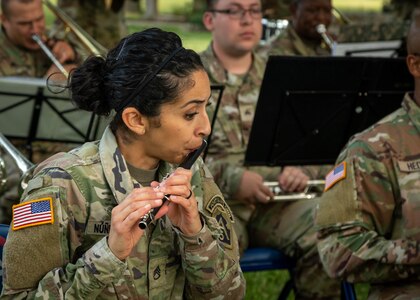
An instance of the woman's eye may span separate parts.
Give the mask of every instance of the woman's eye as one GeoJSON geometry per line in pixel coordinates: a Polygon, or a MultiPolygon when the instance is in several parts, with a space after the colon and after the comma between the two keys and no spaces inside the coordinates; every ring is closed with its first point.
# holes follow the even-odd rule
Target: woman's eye
{"type": "Polygon", "coordinates": [[[191,120],[195,117],[194,116],[198,114],[198,112],[193,112],[195,113],[189,113],[185,115],[185,117],[187,120],[191,120]]]}

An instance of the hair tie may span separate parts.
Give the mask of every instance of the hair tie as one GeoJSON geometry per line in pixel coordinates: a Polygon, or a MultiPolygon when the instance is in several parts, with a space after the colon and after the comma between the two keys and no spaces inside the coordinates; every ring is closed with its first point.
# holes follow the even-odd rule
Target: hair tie
{"type": "Polygon", "coordinates": [[[119,112],[125,108],[132,100],[136,95],[140,94],[140,93],[149,82],[162,70],[177,53],[184,49],[182,46],[176,49],[169,55],[165,58],[155,71],[150,74],[131,94],[125,101],[124,100],[116,110],[118,112],[119,112]]]}

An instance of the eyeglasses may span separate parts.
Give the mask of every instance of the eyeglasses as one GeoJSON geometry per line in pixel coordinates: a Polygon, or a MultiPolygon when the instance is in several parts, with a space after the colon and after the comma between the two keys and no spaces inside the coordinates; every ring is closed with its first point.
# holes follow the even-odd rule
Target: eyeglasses
{"type": "Polygon", "coordinates": [[[241,8],[237,7],[239,8],[221,9],[222,10],[213,9],[208,11],[211,12],[226,14],[232,19],[238,20],[242,19],[245,15],[247,13],[254,19],[258,19],[262,18],[262,12],[261,8],[255,8],[245,9],[241,8]]]}

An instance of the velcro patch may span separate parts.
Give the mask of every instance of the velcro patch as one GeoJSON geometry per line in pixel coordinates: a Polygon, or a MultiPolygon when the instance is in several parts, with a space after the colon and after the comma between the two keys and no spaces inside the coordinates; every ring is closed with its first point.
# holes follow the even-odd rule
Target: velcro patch
{"type": "Polygon", "coordinates": [[[222,234],[219,239],[220,241],[224,243],[227,248],[232,249],[232,236],[233,232],[232,225],[234,221],[233,215],[230,209],[226,203],[220,195],[214,195],[207,205],[206,208],[217,221],[222,229],[222,234]]]}
{"type": "Polygon", "coordinates": [[[325,185],[324,192],[331,188],[333,186],[338,182],[343,179],[346,178],[346,171],[347,165],[346,167],[346,162],[343,162],[338,165],[334,167],[334,169],[327,174],[325,180],[325,185]]]}
{"type": "Polygon", "coordinates": [[[53,224],[54,222],[52,199],[51,197],[45,197],[47,198],[42,198],[25,202],[17,205],[13,205],[13,210],[12,229],[17,230],[28,227],[35,226],[43,224],[53,224]]]}

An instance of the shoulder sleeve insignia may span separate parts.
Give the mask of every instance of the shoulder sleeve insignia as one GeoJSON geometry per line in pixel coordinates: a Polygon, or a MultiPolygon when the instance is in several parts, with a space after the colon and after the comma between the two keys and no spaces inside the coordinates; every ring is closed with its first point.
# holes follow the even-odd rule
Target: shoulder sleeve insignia
{"type": "Polygon", "coordinates": [[[346,162],[343,162],[338,165],[334,167],[334,169],[327,174],[325,180],[325,185],[324,192],[331,188],[333,186],[338,182],[346,178],[346,174],[347,168],[346,162]]]}
{"type": "Polygon", "coordinates": [[[51,197],[47,197],[29,201],[19,204],[13,206],[13,210],[12,229],[17,230],[28,227],[35,226],[43,224],[53,224],[54,222],[53,206],[51,197]]]}
{"type": "Polygon", "coordinates": [[[232,249],[232,225],[234,222],[234,218],[232,213],[230,209],[226,203],[220,195],[214,195],[211,199],[206,206],[206,210],[210,212],[211,216],[216,219],[217,222],[222,230],[222,234],[219,239],[220,241],[224,243],[227,248],[232,249]]]}

